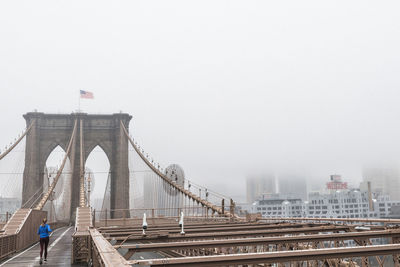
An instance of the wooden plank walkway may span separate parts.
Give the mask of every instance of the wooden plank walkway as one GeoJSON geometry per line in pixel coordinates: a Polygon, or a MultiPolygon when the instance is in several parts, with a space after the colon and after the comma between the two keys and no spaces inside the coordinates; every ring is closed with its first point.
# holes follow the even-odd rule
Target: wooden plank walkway
{"type": "Polygon", "coordinates": [[[42,265],[39,264],[39,257],[40,247],[39,242],[29,248],[7,259],[0,263],[0,267],[16,267],[25,266],[29,267],[33,266],[44,266],[48,267],[63,266],[87,266],[85,265],[72,265],[71,263],[72,235],[74,231],[74,227],[63,227],[55,230],[50,238],[50,241],[48,251],[48,261],[43,263],[42,265]]]}

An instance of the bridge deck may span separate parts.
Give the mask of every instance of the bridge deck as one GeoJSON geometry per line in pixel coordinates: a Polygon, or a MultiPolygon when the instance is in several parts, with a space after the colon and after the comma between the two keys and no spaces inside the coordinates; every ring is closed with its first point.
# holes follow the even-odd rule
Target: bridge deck
{"type": "Polygon", "coordinates": [[[65,227],[56,229],[50,238],[50,242],[48,250],[48,261],[42,265],[39,264],[39,256],[40,246],[38,242],[33,246],[0,263],[0,267],[7,266],[13,267],[22,266],[44,266],[48,267],[63,266],[85,266],[83,265],[71,265],[71,249],[72,243],[71,241],[74,230],[73,227],[65,227]]]}

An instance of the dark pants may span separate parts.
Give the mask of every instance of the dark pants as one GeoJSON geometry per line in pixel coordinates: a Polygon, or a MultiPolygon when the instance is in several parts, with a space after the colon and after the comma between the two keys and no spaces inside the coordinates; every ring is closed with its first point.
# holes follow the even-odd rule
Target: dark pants
{"type": "Polygon", "coordinates": [[[44,237],[46,238],[40,238],[40,258],[42,258],[43,252],[43,247],[44,249],[44,258],[47,259],[47,250],[49,242],[49,237],[44,237]]]}

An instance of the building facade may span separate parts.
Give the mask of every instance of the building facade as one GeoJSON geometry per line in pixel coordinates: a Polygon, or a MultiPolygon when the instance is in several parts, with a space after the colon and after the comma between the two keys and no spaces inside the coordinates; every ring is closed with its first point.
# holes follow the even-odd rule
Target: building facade
{"type": "Polygon", "coordinates": [[[307,199],[307,184],[305,176],[298,175],[292,174],[278,174],[277,176],[278,190],[279,193],[285,195],[292,195],[293,197],[297,197],[301,199],[307,199]]]}
{"type": "Polygon", "coordinates": [[[275,175],[272,173],[267,173],[267,174],[251,176],[247,177],[246,182],[246,197],[247,203],[252,203],[258,199],[264,194],[269,193],[276,193],[276,184],[275,175]]]}
{"type": "Polygon", "coordinates": [[[273,217],[299,217],[322,218],[384,218],[390,216],[392,206],[400,206],[400,201],[390,200],[389,195],[378,194],[374,194],[373,207],[370,208],[369,203],[368,192],[355,189],[351,190],[345,190],[332,193],[310,193],[308,197],[308,201],[304,201],[300,199],[289,198],[283,195],[274,195],[269,198],[257,200],[252,206],[250,212],[255,213],[260,213],[264,218],[273,217]]]}
{"type": "Polygon", "coordinates": [[[386,194],[390,196],[391,200],[400,200],[400,169],[395,167],[391,168],[364,168],[362,174],[363,183],[361,187],[362,189],[366,187],[366,182],[371,182],[371,187],[373,192],[377,192],[382,194],[386,194]]]}

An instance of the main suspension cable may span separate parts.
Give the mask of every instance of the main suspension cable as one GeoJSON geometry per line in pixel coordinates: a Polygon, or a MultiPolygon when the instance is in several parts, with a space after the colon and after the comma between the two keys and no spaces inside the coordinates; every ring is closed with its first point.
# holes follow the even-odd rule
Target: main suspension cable
{"type": "Polygon", "coordinates": [[[26,135],[31,129],[35,123],[37,121],[34,119],[29,126],[25,131],[9,148],[1,154],[0,155],[0,160],[4,158],[7,154],[13,150],[26,135]]]}
{"type": "Polygon", "coordinates": [[[228,217],[232,217],[231,213],[223,210],[223,209],[207,201],[187,190],[183,187],[177,184],[170,179],[165,175],[158,169],[141,153],[139,148],[135,145],[122,121],[120,121],[121,126],[123,130],[129,141],[141,159],[145,162],[147,166],[161,178],[171,186],[177,189],[184,194],[198,203],[205,207],[212,210],[214,212],[216,212],[221,215],[228,217]]]}

